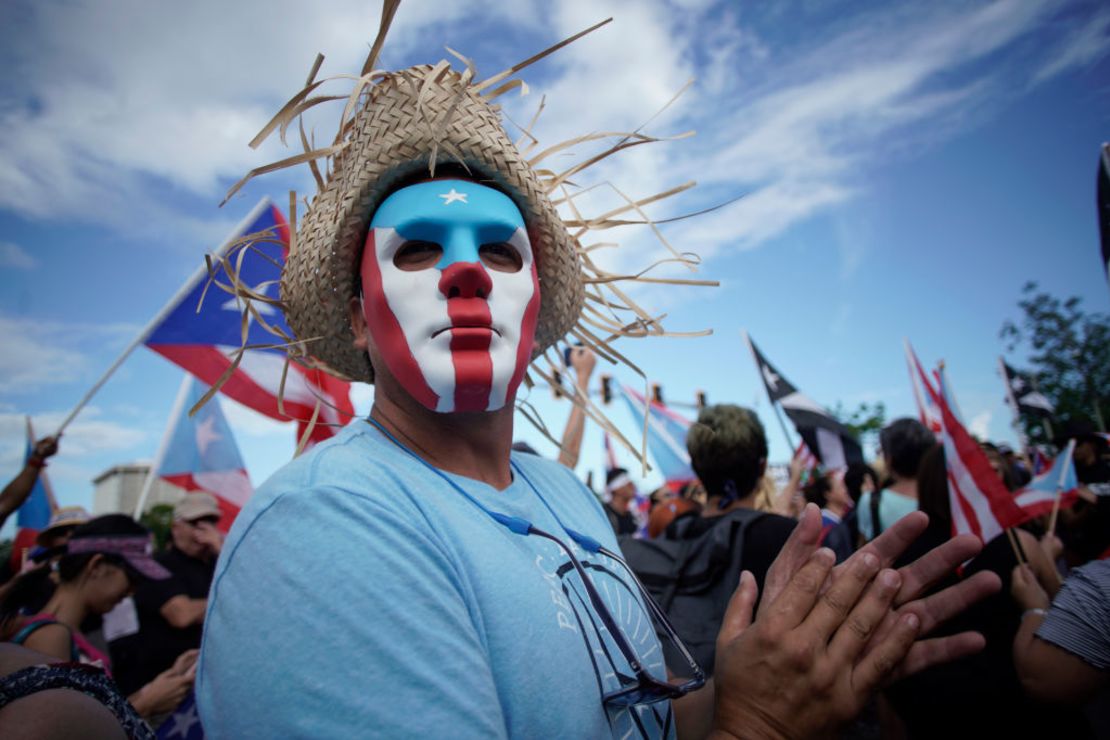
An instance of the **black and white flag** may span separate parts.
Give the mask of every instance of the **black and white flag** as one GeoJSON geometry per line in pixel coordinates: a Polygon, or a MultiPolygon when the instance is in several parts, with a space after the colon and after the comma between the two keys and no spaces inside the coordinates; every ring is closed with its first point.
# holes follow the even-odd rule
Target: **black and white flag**
{"type": "Polygon", "coordinates": [[[1046,418],[1051,419],[1054,413],[1054,406],[1051,401],[1038,390],[1030,375],[1016,370],[1003,361],[999,361],[1008,387],[1008,397],[1017,414],[1025,414],[1038,418],[1046,418]]]}
{"type": "Polygon", "coordinates": [[[862,448],[850,430],[809,397],[802,393],[781,374],[764,356],[749,337],[745,335],[771,402],[779,403],[809,448],[827,469],[843,468],[852,463],[863,462],[862,448]]]}

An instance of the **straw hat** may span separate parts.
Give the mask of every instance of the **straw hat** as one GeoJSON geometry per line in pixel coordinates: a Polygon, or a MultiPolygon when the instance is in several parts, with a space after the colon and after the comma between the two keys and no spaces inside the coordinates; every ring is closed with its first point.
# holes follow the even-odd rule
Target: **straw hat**
{"type": "MultiPolygon", "coordinates": [[[[374,372],[365,353],[355,350],[348,316],[368,227],[375,209],[392,190],[435,174],[437,165],[464,169],[472,179],[509,194],[521,211],[536,258],[541,300],[531,364],[523,382],[530,389],[537,377],[558,390],[623,445],[643,459],[646,441],[636,449],[578,387],[562,380],[569,375],[558,342],[590,347],[605,361],[624,364],[643,377],[643,372],[612,346],[615,339],[654,336],[702,336],[711,331],[671,332],[620,288],[619,283],[649,282],[676,285],[716,285],[716,281],[646,276],[656,266],[670,261],[695,270],[698,257],[674,250],[642,208],[695,186],[692,181],[634,200],[606,181],[602,183],[626,203],[599,215],[584,214],[577,199],[585,191],[578,180],[586,170],[620,151],[662,139],[641,132],[595,132],[540,149],[528,125],[514,145],[502,125],[500,109],[493,101],[509,91],[527,92],[527,85],[513,74],[613,20],[606,20],[480,82],[471,61],[450,50],[465,66],[459,72],[447,60],[388,73],[374,68],[399,0],[384,0],[381,26],[360,74],[315,79],[324,57],[318,56],[304,88],[294,95],[251,142],[253,148],[278,131],[284,141],[289,127],[298,127],[304,152],[252,170],[230,189],[224,203],[254,176],[306,163],[316,181],[317,189],[298,225],[296,197],[290,195],[290,221],[293,235],[282,276],[280,300],[239,279],[238,256],[256,241],[274,240],[275,234],[249,234],[221,255],[213,255],[210,281],[240,299],[244,316],[273,331],[291,360],[349,379],[373,382],[374,372]],[[591,248],[616,245],[608,238],[603,245],[583,243],[587,235],[632,224],[646,225],[672,255],[632,274],[612,274],[591,259],[591,248]],[[319,104],[344,101],[333,141],[317,148],[306,134],[301,115],[319,104]],[[283,311],[295,337],[269,325],[255,304],[267,304],[283,311]],[[347,95],[321,95],[320,86],[334,82],[354,85],[347,95]],[[576,162],[566,156],[579,146],[588,153],[576,162]],[[602,142],[600,153],[588,148],[602,142]]],[[[558,445],[524,399],[516,406],[541,432],[558,445]]],[[[224,378],[208,391],[215,394],[224,378]]]]}
{"type": "Polygon", "coordinates": [[[382,200],[397,184],[420,174],[434,175],[436,162],[452,161],[464,167],[475,178],[509,194],[522,213],[537,260],[541,300],[533,359],[564,335],[575,325],[583,304],[583,284],[576,246],[540,181],[506,135],[496,108],[476,92],[465,75],[442,65],[423,65],[385,75],[372,87],[361,110],[354,116],[345,148],[333,159],[332,174],[299,224],[296,248],[289,256],[282,274],[281,294],[289,324],[300,339],[315,338],[309,349],[315,358],[346,378],[373,382],[373,370],[365,352],[354,349],[347,302],[354,294],[361,253],[371,217],[382,200]]]}

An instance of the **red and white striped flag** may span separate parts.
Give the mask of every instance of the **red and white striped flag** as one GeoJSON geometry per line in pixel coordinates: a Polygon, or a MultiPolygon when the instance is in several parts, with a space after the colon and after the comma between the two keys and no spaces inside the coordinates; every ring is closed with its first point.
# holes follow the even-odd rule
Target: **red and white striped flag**
{"type": "Polygon", "coordinates": [[[942,422],[940,410],[932,401],[932,386],[907,338],[905,342],[905,348],[911,384],[918,409],[920,422],[936,435],[940,435],[942,431],[942,422]],[[923,386],[927,391],[922,391],[923,386]]]}
{"type": "Polygon", "coordinates": [[[995,472],[980,446],[957,419],[946,398],[925,381],[922,373],[924,384],[932,402],[940,410],[942,425],[941,436],[945,450],[953,534],[974,534],[985,544],[1008,528],[1017,526],[1030,517],[1016,504],[1013,496],[995,472]]]}
{"type": "Polygon", "coordinates": [[[820,462],[803,440],[798,445],[794,452],[793,459],[798,460],[802,463],[803,467],[802,483],[808,482],[820,465],[820,462]]]}

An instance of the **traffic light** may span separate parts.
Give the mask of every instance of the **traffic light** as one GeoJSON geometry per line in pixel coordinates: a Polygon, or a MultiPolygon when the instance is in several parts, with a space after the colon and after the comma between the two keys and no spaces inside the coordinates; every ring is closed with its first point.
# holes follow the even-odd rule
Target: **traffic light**
{"type": "Polygon", "coordinates": [[[661,385],[657,383],[653,383],[651,386],[652,398],[653,402],[663,405],[664,403],[661,385]]]}
{"type": "Polygon", "coordinates": [[[552,383],[551,388],[553,395],[556,399],[561,398],[564,394],[562,386],[561,372],[553,368],[551,372],[552,383]]]}
{"type": "Polygon", "coordinates": [[[704,391],[700,390],[696,392],[696,406],[699,411],[707,406],[707,397],[704,391]]]}

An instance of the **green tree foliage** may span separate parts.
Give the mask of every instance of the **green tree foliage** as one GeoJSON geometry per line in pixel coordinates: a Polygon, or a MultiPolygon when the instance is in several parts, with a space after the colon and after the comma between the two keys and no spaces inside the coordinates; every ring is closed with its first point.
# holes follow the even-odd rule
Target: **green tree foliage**
{"type": "Polygon", "coordinates": [[[835,418],[851,430],[857,438],[862,439],[865,435],[878,433],[886,423],[886,413],[885,404],[878,402],[871,404],[865,402],[861,403],[853,410],[849,411],[838,401],[830,412],[835,418]]]}
{"type": "MultiPolygon", "coordinates": [[[[1036,282],[1027,282],[1022,290],[1022,298],[1017,302],[1022,316],[1018,321],[1006,320],[999,333],[1010,353],[1021,346],[1028,346],[1029,371],[1033,376],[1039,389],[1055,406],[1055,423],[1059,426],[1075,420],[1091,420],[1105,431],[1105,420],[1110,418],[1110,315],[1084,312],[1079,297],[1061,299],[1039,291],[1036,282]]],[[[1022,419],[1026,433],[1032,441],[1048,441],[1046,432],[1038,419],[1022,419]]]]}
{"type": "Polygon", "coordinates": [[[154,537],[156,550],[161,551],[167,546],[170,536],[170,531],[173,520],[173,505],[163,503],[155,505],[143,513],[139,523],[151,530],[154,537]]]}

